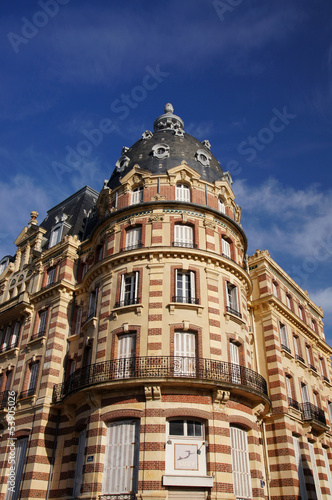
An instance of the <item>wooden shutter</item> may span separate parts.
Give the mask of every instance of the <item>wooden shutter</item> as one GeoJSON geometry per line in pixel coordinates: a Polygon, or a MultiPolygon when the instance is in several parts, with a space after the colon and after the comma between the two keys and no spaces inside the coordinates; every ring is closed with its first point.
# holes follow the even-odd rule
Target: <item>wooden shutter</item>
{"type": "Polygon", "coordinates": [[[174,347],[175,364],[174,368],[174,372],[175,376],[192,376],[195,372],[196,343],[196,337],[194,333],[184,332],[175,332],[174,347]]]}
{"type": "Polygon", "coordinates": [[[16,441],[16,450],[15,448],[16,455],[15,460],[16,458],[16,469],[15,484],[14,488],[15,490],[13,495],[9,489],[7,489],[5,500],[16,500],[19,498],[20,488],[20,484],[22,479],[24,466],[26,455],[28,443],[28,437],[24,437],[16,441]]]}
{"type": "Polygon", "coordinates": [[[81,488],[83,473],[83,469],[85,453],[86,432],[86,428],[80,432],[79,437],[77,453],[76,462],[74,482],[73,495],[75,497],[79,496],[81,492],[81,488]]]}
{"type": "Polygon", "coordinates": [[[12,375],[13,372],[11,371],[7,371],[7,376],[6,380],[5,391],[8,391],[10,388],[11,381],[12,375]]]}
{"type": "Polygon", "coordinates": [[[193,302],[196,297],[195,280],[195,272],[191,271],[190,272],[190,298],[191,298],[193,302]]]}
{"type": "Polygon", "coordinates": [[[308,500],[306,488],[305,479],[303,469],[302,459],[301,455],[299,438],[293,436],[293,442],[295,454],[296,463],[298,472],[299,484],[300,494],[301,500],[308,500]]]}
{"type": "Polygon", "coordinates": [[[133,360],[136,354],[136,333],[127,333],[129,334],[124,334],[119,337],[118,350],[118,357],[117,374],[118,378],[126,377],[130,377],[132,375],[134,368],[134,364],[133,360]]]}
{"type": "Polygon", "coordinates": [[[286,382],[287,394],[289,398],[292,398],[292,391],[291,387],[290,378],[288,377],[286,377],[286,382]]]}
{"type": "Polygon", "coordinates": [[[316,462],[315,453],[313,443],[309,442],[308,442],[310,457],[312,468],[312,470],[314,481],[316,492],[317,500],[322,500],[321,490],[319,480],[316,462]]]}
{"type": "Polygon", "coordinates": [[[138,479],[138,463],[139,441],[139,423],[136,421],[123,421],[110,424],[107,431],[107,441],[105,453],[105,460],[103,478],[103,494],[123,494],[137,491],[138,479]]]}
{"type": "MultiPolygon", "coordinates": [[[[330,421],[331,426],[332,424],[332,403],[330,402],[328,402],[328,410],[330,421]]],[[[331,493],[332,495],[332,492],[331,493]]]]}
{"type": "Polygon", "coordinates": [[[120,305],[123,305],[125,298],[125,274],[122,274],[121,277],[120,297],[120,305]]]}
{"type": "Polygon", "coordinates": [[[231,368],[231,374],[232,382],[235,383],[240,384],[241,382],[241,376],[239,362],[239,347],[235,344],[232,342],[230,342],[230,357],[232,365],[231,368]]]}
{"type": "Polygon", "coordinates": [[[225,205],[223,201],[219,198],[218,202],[219,210],[221,213],[225,213],[225,205]]]}
{"type": "Polygon", "coordinates": [[[280,333],[281,342],[284,346],[289,347],[287,334],[287,330],[286,325],[279,323],[280,333]]]}
{"type": "Polygon", "coordinates": [[[226,240],[223,237],[222,239],[222,253],[229,258],[231,258],[231,250],[230,243],[226,240]]]}
{"type": "Polygon", "coordinates": [[[235,427],[230,427],[231,445],[231,450],[233,474],[234,493],[237,498],[246,499],[252,498],[251,481],[247,437],[247,433],[242,429],[235,427]]]}

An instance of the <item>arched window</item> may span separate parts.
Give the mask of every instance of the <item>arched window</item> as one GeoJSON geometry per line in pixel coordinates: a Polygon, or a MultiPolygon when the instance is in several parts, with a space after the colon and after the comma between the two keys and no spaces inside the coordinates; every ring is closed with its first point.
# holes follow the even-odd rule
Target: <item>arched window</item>
{"type": "Polygon", "coordinates": [[[178,183],[176,186],[176,200],[179,201],[183,201],[190,202],[191,200],[190,193],[190,189],[189,185],[182,183],[178,183]]]}

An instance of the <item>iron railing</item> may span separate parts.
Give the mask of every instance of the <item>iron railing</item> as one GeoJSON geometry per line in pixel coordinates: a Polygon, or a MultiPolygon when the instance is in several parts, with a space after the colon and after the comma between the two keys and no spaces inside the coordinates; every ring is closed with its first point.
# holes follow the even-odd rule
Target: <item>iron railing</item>
{"type": "Polygon", "coordinates": [[[79,369],[72,373],[64,383],[54,385],[53,392],[53,402],[58,402],[72,393],[82,388],[96,384],[127,379],[157,379],[173,377],[180,378],[187,378],[199,380],[208,380],[215,383],[226,383],[235,384],[256,391],[268,397],[266,380],[259,374],[248,368],[227,362],[201,358],[174,356],[151,357],[138,357],[110,360],[86,366],[79,369]]]}
{"type": "Polygon", "coordinates": [[[172,246],[178,247],[193,248],[197,248],[197,244],[193,243],[194,242],[180,241],[174,241],[176,242],[172,242],[172,246]]]}
{"type": "Polygon", "coordinates": [[[301,412],[302,412],[301,406],[299,402],[295,400],[290,397],[288,397],[288,400],[289,406],[301,412]]]}
{"type": "Polygon", "coordinates": [[[317,372],[317,368],[316,367],[309,363],[309,368],[314,371],[317,372]]]}
{"type": "Polygon", "coordinates": [[[281,343],[281,345],[282,349],[289,353],[291,353],[291,349],[286,345],[281,343]]]}
{"type": "Polygon", "coordinates": [[[296,359],[302,362],[303,363],[305,363],[304,357],[303,359],[299,354],[296,354],[296,359]]]}
{"type": "Polygon", "coordinates": [[[330,383],[330,382],[329,378],[324,375],[322,375],[322,379],[327,382],[330,383]]]}
{"type": "Polygon", "coordinates": [[[114,307],[116,308],[125,306],[139,304],[141,300],[141,298],[139,297],[132,297],[134,298],[129,298],[116,302],[114,307]]]}
{"type": "Polygon", "coordinates": [[[127,251],[135,249],[142,248],[144,243],[140,242],[132,245],[128,245],[120,249],[120,252],[127,251]]]}
{"type": "Polygon", "coordinates": [[[321,409],[309,402],[304,402],[306,403],[302,403],[302,417],[304,421],[312,420],[324,425],[326,425],[326,423],[325,412],[321,409]]]}
{"type": "Polygon", "coordinates": [[[10,343],[5,346],[3,346],[2,345],[1,350],[0,352],[3,353],[12,349],[16,347],[17,347],[18,343],[18,338],[14,343],[10,343]]]}
{"type": "Polygon", "coordinates": [[[182,296],[173,296],[172,298],[172,302],[179,303],[195,304],[199,304],[199,298],[182,296]]]}
{"type": "Polygon", "coordinates": [[[242,314],[237,310],[229,306],[226,306],[226,310],[232,314],[238,316],[236,317],[242,318],[242,314]]]}
{"type": "Polygon", "coordinates": [[[44,329],[43,329],[39,331],[32,335],[31,334],[30,341],[43,337],[44,335],[45,337],[46,332],[46,328],[44,329]]]}
{"type": "Polygon", "coordinates": [[[125,493],[121,494],[104,494],[99,496],[99,500],[136,500],[137,498],[136,494],[132,493],[125,493]]]}
{"type": "Polygon", "coordinates": [[[24,391],[21,391],[18,396],[18,400],[21,399],[29,397],[35,395],[35,392],[36,388],[34,387],[24,391]]]}

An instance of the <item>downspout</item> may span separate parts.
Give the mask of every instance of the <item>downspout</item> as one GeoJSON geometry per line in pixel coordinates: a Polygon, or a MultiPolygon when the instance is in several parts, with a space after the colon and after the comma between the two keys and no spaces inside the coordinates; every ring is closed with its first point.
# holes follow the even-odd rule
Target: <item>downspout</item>
{"type": "Polygon", "coordinates": [[[205,188],[205,194],[206,202],[206,206],[208,206],[208,187],[206,183],[205,188]]]}
{"type": "Polygon", "coordinates": [[[61,412],[61,410],[58,410],[57,417],[55,432],[53,444],[52,456],[51,459],[49,476],[48,481],[47,490],[45,500],[49,500],[49,495],[51,483],[51,479],[52,479],[54,465],[55,459],[55,455],[57,444],[58,433],[60,420],[61,412]]]}

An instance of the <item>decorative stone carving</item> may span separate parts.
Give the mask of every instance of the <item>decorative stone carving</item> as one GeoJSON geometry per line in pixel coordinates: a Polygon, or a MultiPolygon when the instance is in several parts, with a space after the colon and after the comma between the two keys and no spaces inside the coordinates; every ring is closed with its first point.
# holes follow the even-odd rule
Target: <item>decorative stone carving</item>
{"type": "Polygon", "coordinates": [[[122,172],[128,165],[130,161],[130,160],[127,156],[123,155],[122,155],[116,163],[116,165],[115,166],[117,171],[122,172]]]}
{"type": "Polygon", "coordinates": [[[210,166],[210,164],[211,156],[207,154],[208,153],[204,150],[199,149],[195,154],[195,159],[200,162],[203,166],[210,166]]]}
{"type": "Polygon", "coordinates": [[[150,216],[148,220],[150,222],[162,222],[164,219],[164,215],[162,214],[154,214],[150,216]]]}
{"type": "Polygon", "coordinates": [[[153,157],[160,159],[163,159],[169,157],[170,149],[170,148],[167,144],[163,143],[164,144],[158,143],[152,147],[152,153],[153,157]]]}
{"type": "Polygon", "coordinates": [[[151,131],[147,130],[142,134],[142,139],[145,140],[147,140],[153,137],[153,133],[151,131]]]}
{"type": "Polygon", "coordinates": [[[211,149],[211,145],[209,141],[207,140],[203,140],[202,143],[204,146],[210,150],[211,149]]]}
{"type": "Polygon", "coordinates": [[[146,400],[149,401],[147,400],[152,400],[153,395],[152,390],[152,386],[144,386],[144,392],[146,400]]]}
{"type": "Polygon", "coordinates": [[[125,153],[130,149],[128,147],[124,146],[123,146],[121,154],[124,155],[125,155],[125,153]]]}
{"type": "Polygon", "coordinates": [[[213,399],[215,404],[222,405],[226,405],[226,404],[230,397],[230,391],[226,391],[219,388],[213,392],[213,399]]]}

